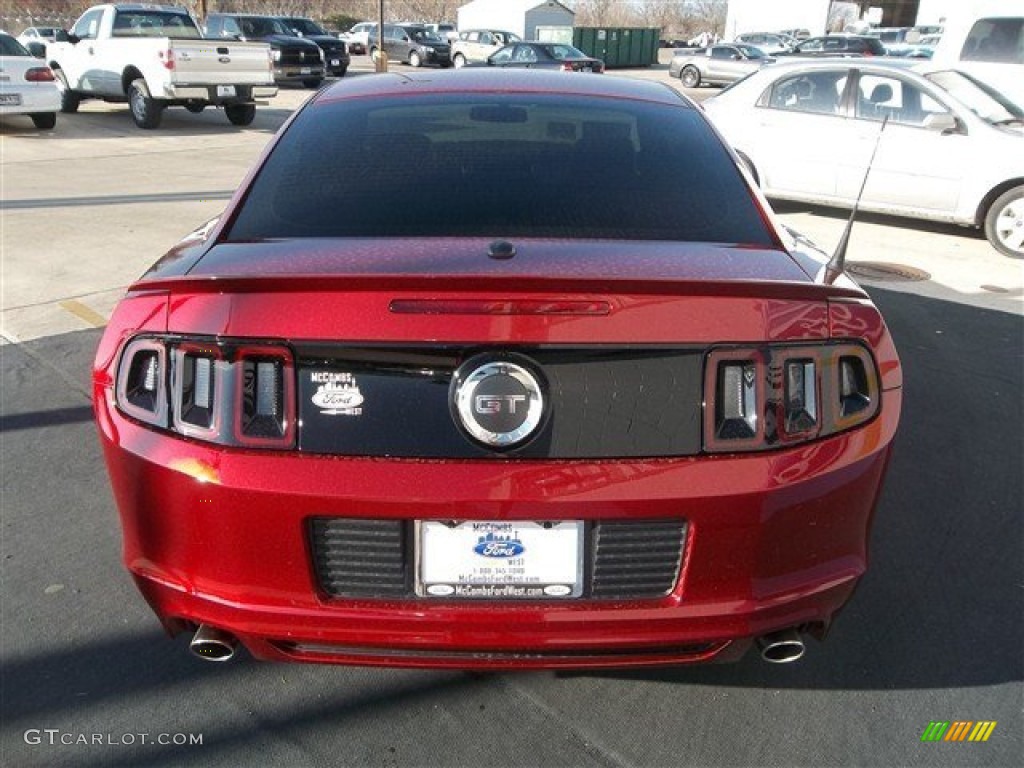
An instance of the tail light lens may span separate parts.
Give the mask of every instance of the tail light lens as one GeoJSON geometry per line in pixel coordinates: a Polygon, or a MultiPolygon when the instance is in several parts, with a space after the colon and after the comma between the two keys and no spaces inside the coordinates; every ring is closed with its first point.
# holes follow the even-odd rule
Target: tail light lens
{"type": "Polygon", "coordinates": [[[167,427],[167,376],[166,353],[164,346],[155,340],[138,339],[131,342],[125,349],[118,372],[116,387],[117,403],[126,414],[146,423],[163,427],[167,427]]]}
{"type": "Polygon", "coordinates": [[[116,397],[118,407],[127,415],[151,425],[169,429],[185,436],[226,445],[271,448],[291,448],[295,440],[294,366],[290,349],[281,345],[242,346],[219,342],[205,343],[193,340],[144,338],[132,340],[123,350],[118,370],[116,397]]]}
{"type": "Polygon", "coordinates": [[[55,80],[55,77],[52,71],[49,67],[31,67],[25,73],[25,80],[29,82],[51,82],[55,80]]]}
{"type": "Polygon", "coordinates": [[[755,451],[787,446],[848,430],[873,419],[880,405],[880,385],[876,365],[869,351],[858,344],[841,343],[813,346],[795,346],[713,350],[708,357],[705,376],[705,450],[711,452],[755,451]]]}
{"type": "Polygon", "coordinates": [[[237,410],[236,439],[240,444],[267,447],[288,447],[294,443],[294,369],[290,354],[282,354],[278,348],[247,348],[240,353],[240,402],[237,410]]]}

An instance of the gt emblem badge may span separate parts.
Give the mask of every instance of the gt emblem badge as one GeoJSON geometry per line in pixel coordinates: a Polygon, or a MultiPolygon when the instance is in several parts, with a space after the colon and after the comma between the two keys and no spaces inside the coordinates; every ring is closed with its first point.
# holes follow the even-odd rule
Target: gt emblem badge
{"type": "Polygon", "coordinates": [[[489,446],[498,448],[511,447],[524,441],[534,433],[542,420],[544,401],[541,385],[535,375],[522,365],[507,361],[494,361],[475,363],[471,360],[456,377],[453,401],[454,409],[463,428],[475,439],[489,446]]]}

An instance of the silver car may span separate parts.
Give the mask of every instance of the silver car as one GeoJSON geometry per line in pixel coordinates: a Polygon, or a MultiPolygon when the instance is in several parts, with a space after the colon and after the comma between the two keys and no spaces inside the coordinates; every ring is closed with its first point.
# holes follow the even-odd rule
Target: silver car
{"type": "Polygon", "coordinates": [[[678,49],[671,60],[669,71],[670,76],[679,77],[685,87],[696,88],[703,84],[716,85],[724,85],[732,83],[759,69],[765,64],[775,60],[753,45],[735,43],[737,44],[719,44],[697,49],[678,49]]]}
{"type": "Polygon", "coordinates": [[[856,199],[877,141],[877,150],[860,205],[863,210],[984,228],[987,239],[1001,254],[1024,259],[1024,109],[963,73],[902,59],[874,62],[862,58],[776,63],[702,103],[707,114],[732,145],[767,197],[850,208],[856,199]]]}
{"type": "Polygon", "coordinates": [[[521,41],[520,37],[513,33],[496,29],[471,29],[460,32],[458,38],[452,46],[452,60],[455,67],[460,68],[469,63],[481,63],[486,61],[491,55],[506,45],[521,41]]]}

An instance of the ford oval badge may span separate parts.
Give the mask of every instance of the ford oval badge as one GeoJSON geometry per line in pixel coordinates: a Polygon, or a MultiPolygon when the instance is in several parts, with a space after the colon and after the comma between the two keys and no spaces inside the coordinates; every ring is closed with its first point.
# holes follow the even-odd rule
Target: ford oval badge
{"type": "Polygon", "coordinates": [[[512,558],[524,554],[525,548],[520,540],[507,536],[502,536],[489,533],[485,536],[481,536],[474,548],[475,553],[484,557],[493,558],[512,558]]]}

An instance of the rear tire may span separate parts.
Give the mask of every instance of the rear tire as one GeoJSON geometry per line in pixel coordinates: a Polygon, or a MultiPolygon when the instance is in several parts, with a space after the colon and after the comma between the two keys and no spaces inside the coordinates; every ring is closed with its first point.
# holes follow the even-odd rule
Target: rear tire
{"type": "Polygon", "coordinates": [[[42,130],[50,130],[54,128],[56,124],[56,113],[35,113],[30,115],[31,118],[36,128],[42,130]]]}
{"type": "Polygon", "coordinates": [[[417,68],[421,66],[422,60],[419,54],[415,51],[411,51],[409,55],[409,63],[411,67],[417,68]]]}
{"type": "Polygon", "coordinates": [[[225,113],[228,119],[233,125],[240,126],[248,126],[253,122],[256,112],[256,108],[254,104],[237,104],[225,106],[225,113]]]}
{"type": "Polygon", "coordinates": [[[151,98],[148,88],[144,80],[140,78],[132,82],[128,91],[130,111],[135,124],[141,129],[148,130],[157,128],[160,124],[165,104],[159,100],[151,98]]]}
{"type": "Polygon", "coordinates": [[[461,68],[465,66],[467,62],[464,55],[460,53],[457,53],[454,58],[453,61],[455,68],[461,68]]]}
{"type": "Polygon", "coordinates": [[[987,211],[984,224],[985,235],[993,247],[1002,254],[1011,258],[1024,259],[1024,186],[1017,186],[1005,192],[996,199],[987,211]]]}
{"type": "Polygon", "coordinates": [[[78,95],[71,91],[65,76],[59,68],[54,71],[61,97],[60,112],[67,114],[72,114],[77,112],[80,105],[81,99],[78,95]]]}
{"type": "Polygon", "coordinates": [[[695,88],[699,87],[701,80],[701,76],[699,70],[695,67],[691,65],[687,65],[680,73],[680,79],[684,87],[691,88],[695,88]]]}

